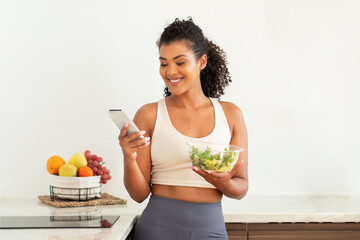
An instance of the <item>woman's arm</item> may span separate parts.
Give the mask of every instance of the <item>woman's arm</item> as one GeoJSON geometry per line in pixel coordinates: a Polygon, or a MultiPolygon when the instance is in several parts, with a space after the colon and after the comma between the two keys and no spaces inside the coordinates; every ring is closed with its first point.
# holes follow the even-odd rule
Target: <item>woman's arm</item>
{"type": "Polygon", "coordinates": [[[226,101],[221,103],[228,121],[230,127],[231,133],[232,138],[231,139],[230,144],[241,147],[245,150],[239,154],[239,158],[237,163],[230,172],[224,173],[207,172],[193,166],[193,170],[205,178],[209,182],[212,184],[226,196],[232,198],[239,199],[243,198],[246,194],[248,190],[248,142],[247,131],[244,119],[241,110],[235,105],[226,101]]]}
{"type": "Polygon", "coordinates": [[[151,190],[150,186],[151,172],[150,143],[150,138],[155,124],[156,114],[156,105],[152,104],[148,104],[140,108],[135,115],[134,122],[137,126],[142,131],[126,136],[126,132],[127,128],[123,128],[120,134],[119,141],[123,151],[124,161],[124,184],[131,198],[140,203],[147,198],[151,190]],[[142,134],[145,138],[133,141],[134,139],[142,134]],[[145,130],[145,133],[140,132],[145,130]]]}

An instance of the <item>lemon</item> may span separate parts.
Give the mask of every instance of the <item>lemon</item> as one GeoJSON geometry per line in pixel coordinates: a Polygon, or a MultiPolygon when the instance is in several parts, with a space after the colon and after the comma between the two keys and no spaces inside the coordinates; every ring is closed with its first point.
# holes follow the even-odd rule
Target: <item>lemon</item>
{"type": "Polygon", "coordinates": [[[59,176],[70,177],[76,177],[77,175],[77,169],[74,165],[70,164],[66,164],[62,165],[59,169],[59,176]]]}
{"type": "Polygon", "coordinates": [[[84,155],[80,153],[77,153],[73,155],[70,159],[68,163],[74,165],[78,170],[80,167],[87,166],[87,161],[84,155]]]}

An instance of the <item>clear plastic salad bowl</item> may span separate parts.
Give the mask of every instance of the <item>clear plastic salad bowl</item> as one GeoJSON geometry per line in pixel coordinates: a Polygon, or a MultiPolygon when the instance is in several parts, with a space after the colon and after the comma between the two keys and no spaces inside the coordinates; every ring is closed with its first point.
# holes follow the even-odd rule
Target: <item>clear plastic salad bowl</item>
{"type": "Polygon", "coordinates": [[[228,144],[218,144],[202,142],[188,142],[190,158],[193,166],[196,166],[203,170],[208,170],[218,172],[230,172],[238,160],[240,152],[242,152],[243,148],[228,144]]]}

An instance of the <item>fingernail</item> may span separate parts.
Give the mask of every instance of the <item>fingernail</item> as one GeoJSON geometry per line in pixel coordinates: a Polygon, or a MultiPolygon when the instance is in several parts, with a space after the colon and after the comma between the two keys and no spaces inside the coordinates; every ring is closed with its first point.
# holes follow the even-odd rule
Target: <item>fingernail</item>
{"type": "Polygon", "coordinates": [[[211,171],[209,170],[204,170],[209,174],[211,174],[211,171]]]}
{"type": "Polygon", "coordinates": [[[124,126],[124,127],[128,127],[129,125],[127,122],[124,126]]]}
{"type": "Polygon", "coordinates": [[[194,171],[198,171],[198,167],[194,166],[192,167],[194,171]]]}
{"type": "Polygon", "coordinates": [[[139,132],[141,135],[145,134],[145,131],[143,130],[139,132]]]}
{"type": "Polygon", "coordinates": [[[145,138],[147,142],[150,140],[150,137],[147,137],[145,138]]]}

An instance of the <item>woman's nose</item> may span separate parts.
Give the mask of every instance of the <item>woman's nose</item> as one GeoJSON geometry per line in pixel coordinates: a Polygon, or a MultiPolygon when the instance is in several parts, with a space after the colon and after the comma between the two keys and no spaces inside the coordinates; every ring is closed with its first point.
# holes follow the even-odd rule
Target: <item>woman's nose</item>
{"type": "Polygon", "coordinates": [[[170,77],[174,76],[178,72],[176,66],[170,65],[169,64],[167,71],[167,75],[170,77]]]}

